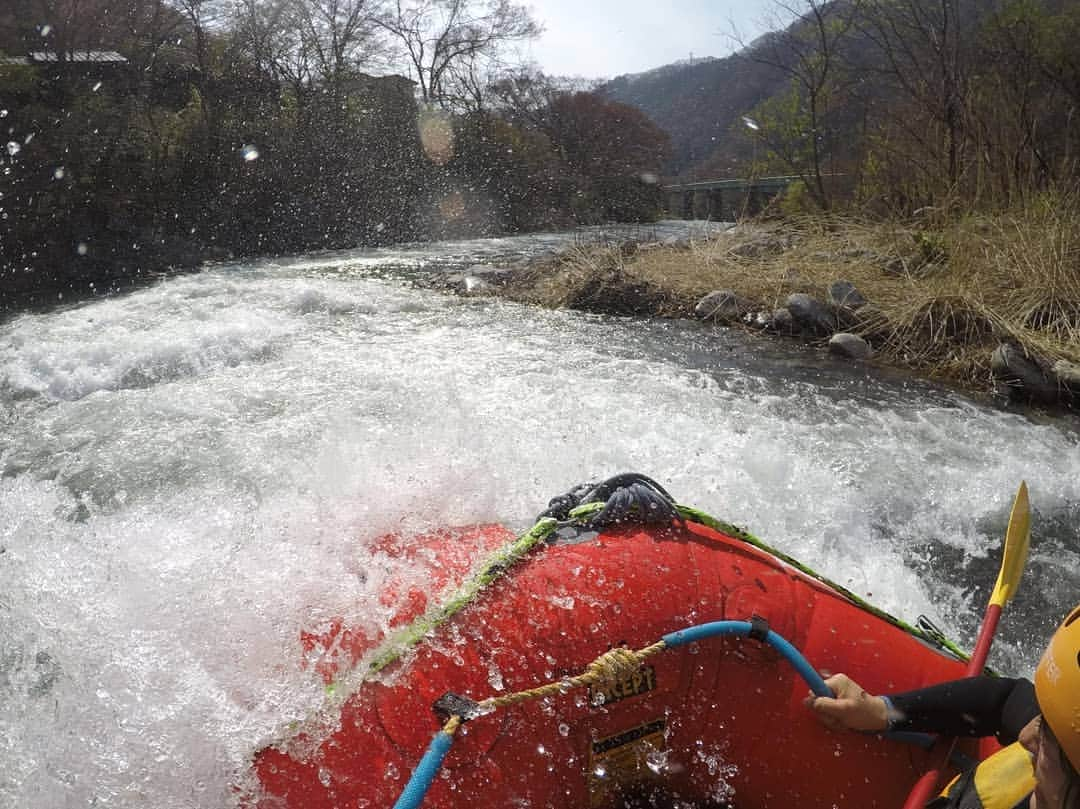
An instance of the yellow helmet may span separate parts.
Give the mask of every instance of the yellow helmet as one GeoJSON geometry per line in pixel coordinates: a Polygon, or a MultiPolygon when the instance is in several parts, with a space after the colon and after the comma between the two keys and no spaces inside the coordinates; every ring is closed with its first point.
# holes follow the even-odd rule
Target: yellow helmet
{"type": "Polygon", "coordinates": [[[1080,604],[1067,617],[1052,637],[1036,669],[1034,679],[1036,695],[1044,721],[1048,723],[1062,750],[1074,768],[1080,770],[1080,604]]]}

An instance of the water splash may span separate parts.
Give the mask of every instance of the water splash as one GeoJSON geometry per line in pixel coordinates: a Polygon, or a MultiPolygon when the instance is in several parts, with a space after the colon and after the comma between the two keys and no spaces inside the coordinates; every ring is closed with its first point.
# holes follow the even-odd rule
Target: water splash
{"type": "MultiPolygon", "coordinates": [[[[1080,496],[1080,455],[1074,433],[968,403],[950,393],[818,361],[813,351],[789,350],[694,324],[642,322],[527,309],[502,302],[448,298],[408,286],[415,273],[527,252],[554,236],[379,251],[347,252],[220,266],[128,294],[0,323],[0,575],[5,621],[0,624],[0,647],[21,653],[0,678],[0,758],[6,763],[0,805],[189,806],[194,781],[204,782],[199,805],[227,807],[234,773],[271,732],[321,702],[323,683],[302,661],[299,633],[339,615],[357,627],[369,622],[389,574],[367,542],[379,532],[490,520],[522,529],[549,498],[574,484],[626,469],[645,471],[686,502],[742,525],[905,618],[924,612],[954,634],[983,597],[971,594],[1004,524],[1016,481],[1026,476],[1041,529],[1036,558],[1042,588],[1022,588],[1013,606],[1030,619],[1003,627],[1002,671],[1024,673],[1052,626],[1037,623],[1075,595],[1077,558],[1073,533],[1080,496]],[[136,796],[124,793],[131,771],[149,774],[136,796]],[[92,741],[80,749],[57,742],[73,734],[92,741]]],[[[586,696],[577,691],[567,702],[583,709],[586,696]]],[[[723,778],[723,756],[706,750],[723,778]]]]}

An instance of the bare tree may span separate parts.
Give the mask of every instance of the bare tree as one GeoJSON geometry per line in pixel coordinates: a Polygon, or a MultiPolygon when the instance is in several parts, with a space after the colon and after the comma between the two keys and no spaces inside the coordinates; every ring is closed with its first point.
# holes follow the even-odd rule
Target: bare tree
{"type": "Polygon", "coordinates": [[[487,57],[483,54],[477,53],[462,58],[458,63],[449,66],[443,83],[444,105],[463,112],[482,112],[487,108],[492,86],[497,80],[501,66],[499,60],[487,57]]]}
{"type": "Polygon", "coordinates": [[[534,129],[543,130],[549,125],[555,99],[560,96],[594,92],[602,82],[578,77],[552,76],[546,74],[534,65],[525,65],[510,68],[495,76],[487,90],[491,106],[497,110],[501,116],[520,126],[534,129]]]}
{"type": "Polygon", "coordinates": [[[866,10],[860,22],[861,33],[875,46],[878,68],[924,117],[920,120],[910,117],[896,121],[917,141],[941,155],[949,187],[954,189],[962,172],[969,70],[968,54],[973,37],[965,36],[964,25],[971,25],[976,18],[972,8],[961,9],[963,0],[865,0],[866,10]]]}
{"type": "Polygon", "coordinates": [[[188,47],[201,74],[208,75],[210,70],[210,44],[212,37],[212,28],[221,20],[222,12],[219,0],[175,0],[174,5],[186,20],[190,34],[190,43],[188,47]]]}
{"type": "Polygon", "coordinates": [[[489,95],[502,116],[516,124],[538,129],[543,128],[552,99],[560,89],[554,80],[533,66],[525,66],[507,72],[491,83],[489,95]]]}
{"type": "Polygon", "coordinates": [[[298,102],[303,102],[312,85],[315,58],[311,51],[309,42],[301,36],[294,19],[291,0],[239,0],[234,8],[232,26],[235,47],[262,73],[289,86],[298,102]]]}
{"type": "Polygon", "coordinates": [[[753,136],[766,142],[791,171],[801,175],[811,196],[824,209],[829,209],[831,200],[825,178],[833,149],[833,134],[829,119],[842,83],[842,52],[860,11],[863,0],[801,0],[796,4],[776,0],[777,8],[786,16],[795,20],[744,51],[750,59],[774,67],[790,79],[790,92],[785,96],[778,96],[767,110],[757,111],[764,128],[754,130],[753,136]]]}
{"type": "Polygon", "coordinates": [[[459,82],[476,68],[480,58],[494,58],[506,44],[536,37],[542,30],[525,6],[516,5],[509,0],[396,0],[391,8],[378,19],[379,25],[392,36],[403,50],[421,94],[422,101],[446,107],[453,105],[455,76],[459,82]]]}
{"type": "Polygon", "coordinates": [[[369,61],[378,29],[375,22],[376,13],[381,5],[378,0],[293,0],[293,14],[320,78],[328,85],[335,86],[356,67],[369,61]]]}
{"type": "MultiPolygon", "coordinates": [[[[342,81],[370,62],[377,52],[375,16],[382,6],[381,0],[238,0],[234,8],[233,31],[240,50],[264,72],[288,84],[301,101],[319,81],[324,87],[337,92],[342,81]]],[[[182,0],[186,2],[202,2],[202,0],[182,0]]]]}

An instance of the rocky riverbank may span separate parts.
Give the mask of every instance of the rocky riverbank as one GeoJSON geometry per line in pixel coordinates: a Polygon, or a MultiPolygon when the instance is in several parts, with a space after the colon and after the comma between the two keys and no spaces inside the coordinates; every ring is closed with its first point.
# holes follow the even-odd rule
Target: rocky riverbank
{"type": "Polygon", "coordinates": [[[1056,407],[1080,405],[1080,295],[1064,295],[1060,285],[1047,287],[1031,269],[1031,252],[1025,266],[1002,224],[974,223],[971,228],[936,231],[911,226],[813,222],[741,225],[704,240],[575,248],[551,260],[513,269],[478,267],[445,279],[445,289],[466,295],[498,295],[524,303],[619,315],[697,318],[722,327],[747,329],[818,344],[822,350],[852,360],[901,367],[975,392],[1056,407]]]}

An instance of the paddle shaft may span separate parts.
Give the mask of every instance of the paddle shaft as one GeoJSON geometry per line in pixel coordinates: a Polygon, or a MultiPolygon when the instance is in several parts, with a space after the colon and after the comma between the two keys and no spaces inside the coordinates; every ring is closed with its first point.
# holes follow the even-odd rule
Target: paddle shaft
{"type": "Polygon", "coordinates": [[[968,664],[966,673],[969,677],[979,675],[985,667],[991,645],[995,636],[997,627],[1003,608],[1001,604],[990,604],[987,609],[974,650],[968,664]]]}
{"type": "MultiPolygon", "coordinates": [[[[1030,537],[1030,508],[1026,482],[1022,481],[1014,500],[1006,533],[1000,570],[988,605],[984,615],[975,647],[965,673],[970,677],[980,675],[985,667],[989,652],[1004,605],[1011,600],[1016,591],[1028,556],[1030,537]]],[[[932,795],[940,779],[941,773],[949,759],[957,740],[952,738],[944,755],[939,756],[936,765],[917,781],[904,804],[904,809],[922,809],[932,795]]]]}
{"type": "MultiPolygon", "coordinates": [[[[1002,605],[990,603],[984,616],[975,648],[967,666],[966,675],[970,677],[979,675],[984,668],[1002,611],[1002,605]]],[[[931,798],[937,786],[946,763],[949,759],[956,740],[952,740],[933,768],[927,771],[916,783],[909,794],[903,809],[922,809],[931,798]]]]}

